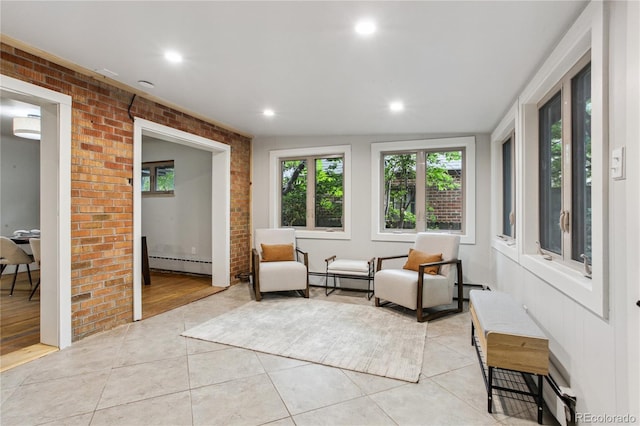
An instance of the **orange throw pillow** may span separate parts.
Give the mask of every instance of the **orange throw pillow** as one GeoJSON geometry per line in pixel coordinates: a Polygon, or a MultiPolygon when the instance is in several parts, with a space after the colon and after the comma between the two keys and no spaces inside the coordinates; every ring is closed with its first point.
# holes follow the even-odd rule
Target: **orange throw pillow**
{"type": "MultiPolygon", "coordinates": [[[[410,249],[408,258],[403,268],[405,269],[412,270],[418,272],[420,264],[426,263],[437,262],[442,260],[442,253],[436,254],[431,254],[416,250],[410,249]]],[[[424,268],[424,272],[433,275],[437,275],[439,271],[439,266],[432,266],[424,268]]]]}
{"type": "Polygon", "coordinates": [[[275,244],[273,245],[261,244],[262,254],[262,261],[264,262],[287,261],[291,261],[295,260],[294,255],[293,243],[289,244],[275,244]]]}

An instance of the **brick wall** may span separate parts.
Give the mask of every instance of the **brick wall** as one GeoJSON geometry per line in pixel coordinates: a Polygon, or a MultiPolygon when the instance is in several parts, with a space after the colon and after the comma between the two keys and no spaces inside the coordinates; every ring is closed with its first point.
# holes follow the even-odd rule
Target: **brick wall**
{"type": "MultiPolygon", "coordinates": [[[[2,74],[72,96],[72,136],[71,171],[72,327],[74,340],[131,321],[133,308],[132,290],[133,228],[133,192],[128,180],[132,178],[133,162],[133,123],[129,118],[127,110],[133,94],[9,45],[1,43],[1,70],[2,74]]],[[[137,96],[131,111],[134,116],[230,145],[231,151],[231,282],[236,283],[235,274],[249,270],[250,234],[250,139],[157,103],[137,96]]]]}
{"type": "Polygon", "coordinates": [[[462,197],[461,176],[455,171],[450,172],[455,181],[453,182],[460,184],[460,188],[447,190],[440,190],[435,186],[428,187],[426,195],[429,205],[435,210],[426,214],[433,214],[437,217],[435,223],[439,224],[440,229],[461,229],[462,221],[462,197]]]}

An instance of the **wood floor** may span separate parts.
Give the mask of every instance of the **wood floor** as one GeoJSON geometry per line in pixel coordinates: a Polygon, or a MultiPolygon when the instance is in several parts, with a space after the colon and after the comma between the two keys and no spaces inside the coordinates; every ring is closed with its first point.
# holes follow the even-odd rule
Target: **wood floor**
{"type": "Polygon", "coordinates": [[[143,285],[142,294],[142,303],[143,319],[162,313],[225,290],[225,287],[219,287],[211,286],[211,277],[207,276],[200,276],[184,274],[159,272],[151,270],[151,285],[143,285]]]}
{"type": "MultiPolygon", "coordinates": [[[[19,272],[13,296],[9,296],[15,266],[8,266],[2,276],[0,286],[0,356],[35,344],[40,343],[40,304],[39,291],[35,294],[30,302],[28,299],[32,289],[29,284],[27,272],[19,272]]],[[[32,271],[32,278],[34,287],[37,282],[39,275],[39,271],[32,271]]]]}
{"type": "MultiPolygon", "coordinates": [[[[31,290],[26,272],[19,273],[13,296],[9,296],[13,274],[13,265],[2,276],[0,286],[0,356],[40,343],[40,295],[38,290],[31,301],[28,300],[31,290]]],[[[211,286],[211,277],[195,276],[182,274],[151,271],[151,286],[143,285],[142,297],[143,301],[143,318],[147,318],[173,309],[224,290],[225,288],[211,286]]],[[[39,271],[32,271],[33,285],[38,281],[39,271]]]]}

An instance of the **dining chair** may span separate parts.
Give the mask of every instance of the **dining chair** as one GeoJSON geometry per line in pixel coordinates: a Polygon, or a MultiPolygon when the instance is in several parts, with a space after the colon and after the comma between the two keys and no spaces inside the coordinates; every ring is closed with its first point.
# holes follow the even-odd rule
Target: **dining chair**
{"type": "MultiPolygon", "coordinates": [[[[31,238],[29,241],[33,255],[34,262],[40,267],[41,254],[40,243],[40,238],[31,238]]],[[[41,270],[40,268],[38,280],[30,295],[29,300],[31,300],[39,286],[41,281],[41,270]]]]}
{"type": "Polygon", "coordinates": [[[2,266],[0,269],[0,277],[8,265],[15,265],[16,267],[11,288],[10,295],[12,297],[15,286],[19,268],[21,264],[26,264],[30,285],[31,288],[32,282],[29,265],[33,262],[33,258],[20,248],[10,239],[0,235],[0,263],[2,266]]]}

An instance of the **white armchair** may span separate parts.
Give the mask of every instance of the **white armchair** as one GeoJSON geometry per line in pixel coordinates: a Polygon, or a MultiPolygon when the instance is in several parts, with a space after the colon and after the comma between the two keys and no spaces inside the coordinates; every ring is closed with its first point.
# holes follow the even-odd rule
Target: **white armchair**
{"type": "Polygon", "coordinates": [[[425,232],[417,234],[412,254],[378,258],[376,277],[375,294],[375,306],[381,306],[381,299],[416,311],[417,321],[421,322],[452,313],[463,312],[463,291],[462,262],[458,259],[459,243],[459,236],[450,234],[430,233],[425,232]],[[458,292],[457,297],[457,308],[436,310],[426,316],[422,309],[445,305],[453,304],[453,291],[456,278],[457,271],[458,292]],[[403,258],[408,258],[404,268],[396,266],[388,269],[383,268],[383,262],[403,258]]]}
{"type": "Polygon", "coordinates": [[[252,253],[253,284],[256,301],[261,301],[261,293],[266,292],[299,290],[305,298],[309,298],[308,267],[308,254],[302,251],[296,247],[295,230],[291,228],[276,228],[272,229],[255,229],[254,246],[252,253]],[[302,256],[302,262],[298,261],[302,256]]]}

